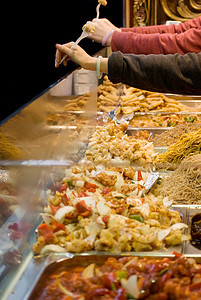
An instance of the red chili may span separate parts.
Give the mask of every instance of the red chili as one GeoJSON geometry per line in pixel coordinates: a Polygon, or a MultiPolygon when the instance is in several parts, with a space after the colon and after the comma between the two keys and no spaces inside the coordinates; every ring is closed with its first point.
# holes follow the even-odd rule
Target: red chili
{"type": "Polygon", "coordinates": [[[110,291],[108,289],[104,288],[98,288],[96,289],[95,289],[91,291],[88,292],[85,296],[85,300],[89,300],[93,299],[94,296],[103,295],[103,296],[110,293],[110,291]]]}

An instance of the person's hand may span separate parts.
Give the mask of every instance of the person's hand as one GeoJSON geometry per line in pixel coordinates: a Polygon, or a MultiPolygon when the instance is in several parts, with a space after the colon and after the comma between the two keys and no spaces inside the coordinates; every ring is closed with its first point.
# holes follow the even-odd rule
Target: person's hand
{"type": "MultiPolygon", "coordinates": [[[[94,32],[89,34],[88,38],[89,38],[97,42],[101,43],[103,39],[109,31],[114,30],[121,32],[121,29],[113,25],[109,20],[105,19],[93,19],[92,22],[95,28],[95,30],[94,32]]],[[[109,46],[111,45],[111,41],[112,37],[110,37],[107,41],[106,45],[109,46]]]]}
{"type": "Polygon", "coordinates": [[[56,48],[55,63],[55,67],[58,67],[60,64],[62,58],[67,55],[67,56],[63,63],[66,67],[67,64],[67,62],[70,58],[74,63],[80,64],[79,65],[84,68],[88,67],[93,60],[93,58],[86,53],[81,47],[77,45],[72,49],[71,48],[74,43],[75,42],[71,42],[66,44],[60,45],[61,44],[56,44],[56,48]]]}

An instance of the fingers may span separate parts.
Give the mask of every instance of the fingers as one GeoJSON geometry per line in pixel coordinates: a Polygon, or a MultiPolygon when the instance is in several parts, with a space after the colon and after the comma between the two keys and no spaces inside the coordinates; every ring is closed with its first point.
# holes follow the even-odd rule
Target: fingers
{"type": "Polygon", "coordinates": [[[56,47],[57,51],[56,49],[55,62],[55,67],[59,67],[59,66],[61,62],[62,58],[66,56],[66,57],[63,63],[64,63],[64,67],[65,66],[67,65],[67,61],[72,53],[72,50],[70,49],[74,43],[75,42],[70,42],[70,43],[62,45],[60,44],[56,44],[56,47]]]}

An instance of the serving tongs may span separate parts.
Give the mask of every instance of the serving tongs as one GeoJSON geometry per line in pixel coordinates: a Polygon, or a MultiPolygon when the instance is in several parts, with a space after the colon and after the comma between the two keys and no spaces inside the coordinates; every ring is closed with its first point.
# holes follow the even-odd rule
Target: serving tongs
{"type": "MultiPolygon", "coordinates": [[[[77,44],[78,46],[78,44],[80,41],[88,36],[90,32],[86,31],[84,27],[84,30],[83,30],[81,35],[80,36],[75,42],[70,49],[72,50],[77,44]]],[[[61,60],[59,64],[62,64],[67,57],[69,55],[65,55],[61,60]]]]}

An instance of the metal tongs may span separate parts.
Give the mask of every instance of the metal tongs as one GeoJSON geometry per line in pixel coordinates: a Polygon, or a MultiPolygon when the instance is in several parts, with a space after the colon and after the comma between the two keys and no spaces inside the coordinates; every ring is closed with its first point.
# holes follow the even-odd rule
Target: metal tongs
{"type": "MultiPolygon", "coordinates": [[[[78,46],[78,44],[82,39],[86,38],[89,34],[89,32],[88,32],[84,29],[82,32],[82,34],[80,36],[75,42],[70,49],[72,50],[77,44],[78,46]]],[[[62,64],[67,57],[69,55],[65,55],[61,60],[59,64],[62,64]]]]}

